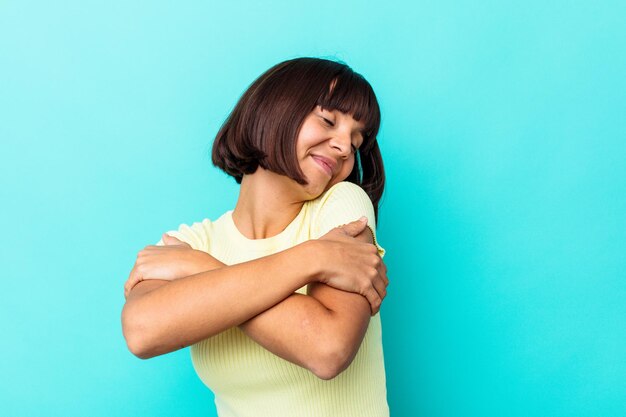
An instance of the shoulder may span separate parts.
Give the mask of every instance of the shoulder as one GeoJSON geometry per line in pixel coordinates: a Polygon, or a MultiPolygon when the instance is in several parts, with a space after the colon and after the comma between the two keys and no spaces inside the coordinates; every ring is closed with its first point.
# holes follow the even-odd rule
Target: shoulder
{"type": "Polygon", "coordinates": [[[367,193],[358,185],[347,181],[343,181],[334,185],[314,201],[312,225],[312,230],[313,238],[318,238],[329,232],[332,228],[357,220],[362,216],[367,217],[369,226],[375,243],[379,249],[379,253],[384,254],[384,250],[378,243],[376,239],[376,220],[373,205],[367,193]]]}
{"type": "Polygon", "coordinates": [[[318,198],[312,202],[314,205],[313,209],[312,232],[313,238],[317,239],[336,227],[357,220],[362,216],[366,216],[368,220],[367,224],[372,233],[372,237],[381,257],[385,255],[385,250],[379,243],[377,239],[377,233],[375,213],[372,202],[366,192],[358,185],[347,181],[343,181],[334,185],[318,198]]]}
{"type": "Polygon", "coordinates": [[[319,197],[318,198],[320,205],[322,205],[337,199],[364,200],[371,202],[367,194],[359,185],[346,181],[342,181],[332,186],[319,197]]]}
{"type": "Polygon", "coordinates": [[[334,208],[339,208],[344,207],[348,210],[352,205],[356,209],[373,207],[371,200],[367,194],[359,185],[346,181],[342,181],[332,186],[313,202],[318,210],[322,210],[331,206],[334,208]]]}
{"type": "Polygon", "coordinates": [[[367,216],[371,224],[375,223],[373,206],[369,197],[363,189],[358,185],[347,181],[336,183],[316,199],[312,201],[312,212],[318,217],[323,215],[338,216],[339,218],[359,214],[357,218],[363,215],[367,216]]]}

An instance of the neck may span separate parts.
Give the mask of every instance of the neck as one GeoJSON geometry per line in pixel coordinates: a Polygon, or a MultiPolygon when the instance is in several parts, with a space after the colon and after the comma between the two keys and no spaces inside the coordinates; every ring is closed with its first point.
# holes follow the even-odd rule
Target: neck
{"type": "Polygon", "coordinates": [[[298,196],[293,192],[298,189],[294,186],[295,182],[289,178],[263,169],[260,166],[254,174],[244,175],[240,187],[240,191],[237,203],[232,215],[233,221],[240,232],[249,239],[265,239],[281,233],[293,220],[301,210],[305,200],[302,196],[298,196]]]}

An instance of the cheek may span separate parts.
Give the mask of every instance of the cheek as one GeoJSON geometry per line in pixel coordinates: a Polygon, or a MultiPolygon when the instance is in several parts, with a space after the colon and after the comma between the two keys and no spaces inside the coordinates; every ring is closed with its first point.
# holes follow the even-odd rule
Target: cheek
{"type": "Polygon", "coordinates": [[[340,175],[341,179],[341,181],[345,180],[350,174],[352,172],[355,162],[354,156],[353,158],[352,156],[351,160],[346,162],[342,168],[340,175]]]}
{"type": "Polygon", "coordinates": [[[299,136],[296,143],[296,148],[297,154],[301,157],[308,153],[309,150],[316,145],[316,137],[308,132],[302,132],[299,136]]]}

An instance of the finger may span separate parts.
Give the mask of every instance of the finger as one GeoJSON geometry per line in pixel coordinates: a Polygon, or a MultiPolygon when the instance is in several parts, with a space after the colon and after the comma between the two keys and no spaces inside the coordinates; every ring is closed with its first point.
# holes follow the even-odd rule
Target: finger
{"type": "Polygon", "coordinates": [[[128,281],[126,286],[125,287],[125,295],[127,299],[130,294],[130,293],[135,286],[142,280],[141,277],[134,276],[133,279],[128,281]]]}
{"type": "Polygon", "coordinates": [[[124,284],[124,294],[126,298],[128,294],[129,293],[131,277],[132,277],[132,271],[131,273],[124,284]]]}
{"type": "Polygon", "coordinates": [[[176,238],[165,233],[162,235],[162,239],[165,245],[182,245],[186,244],[186,243],[176,238]]]}
{"type": "Polygon", "coordinates": [[[370,307],[372,316],[376,314],[380,308],[381,302],[382,301],[378,293],[374,288],[370,288],[366,293],[365,296],[369,303],[370,303],[370,307]]]}
{"type": "Polygon", "coordinates": [[[371,307],[371,315],[374,316],[379,312],[381,304],[379,303],[375,304],[377,305],[371,307]]]}
{"type": "Polygon", "coordinates": [[[125,284],[124,289],[126,299],[134,287],[136,285],[143,280],[142,276],[137,272],[136,268],[133,268],[125,284]]]}
{"type": "Polygon", "coordinates": [[[129,295],[131,290],[134,285],[134,280],[132,276],[132,274],[125,283],[124,286],[124,294],[125,298],[128,298],[129,295]]]}
{"type": "Polygon", "coordinates": [[[381,278],[376,280],[373,283],[375,289],[379,296],[381,300],[382,301],[385,297],[387,293],[386,288],[386,286],[383,279],[381,278]]]}
{"type": "Polygon", "coordinates": [[[358,235],[364,230],[367,225],[367,217],[363,216],[361,219],[354,221],[340,227],[342,230],[352,237],[356,237],[358,235]]]}
{"type": "Polygon", "coordinates": [[[389,281],[387,275],[387,268],[385,264],[381,262],[381,264],[378,268],[379,275],[380,275],[386,287],[387,286],[389,285],[389,281]]]}

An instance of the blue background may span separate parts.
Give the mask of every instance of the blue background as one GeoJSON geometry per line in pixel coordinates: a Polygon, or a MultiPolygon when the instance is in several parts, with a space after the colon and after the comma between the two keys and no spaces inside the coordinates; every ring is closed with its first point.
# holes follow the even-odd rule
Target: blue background
{"type": "Polygon", "coordinates": [[[527,416],[626,416],[626,165],[626,7],[619,1],[440,1],[394,2],[348,1],[186,2],[110,0],[49,2],[9,1],[0,2],[0,92],[2,276],[0,298],[0,408],[4,416],[214,416],[212,396],[195,375],[187,349],[143,362],[128,353],[121,332],[122,287],[138,251],[177,225],[214,217],[235,206],[238,186],[210,164],[209,153],[215,133],[245,88],[262,72],[279,61],[304,55],[343,59],[372,83],[381,103],[383,118],[380,140],[389,179],[379,218],[379,239],[386,249],[391,285],[382,312],[389,399],[392,416],[466,417],[527,416]]]}

